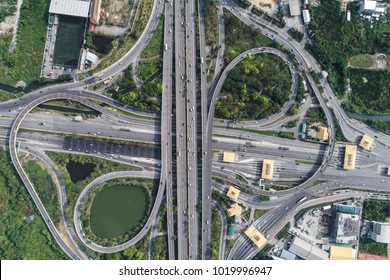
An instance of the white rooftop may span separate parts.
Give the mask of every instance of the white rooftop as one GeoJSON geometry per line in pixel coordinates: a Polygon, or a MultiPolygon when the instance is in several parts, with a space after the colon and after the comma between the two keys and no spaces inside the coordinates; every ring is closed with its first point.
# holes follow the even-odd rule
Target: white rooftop
{"type": "Polygon", "coordinates": [[[51,0],[51,1],[49,9],[49,13],[67,15],[79,17],[88,17],[89,15],[90,0],[51,0]]]}
{"type": "Polygon", "coordinates": [[[378,2],[374,1],[370,1],[366,0],[367,1],[364,1],[363,5],[363,9],[365,10],[369,10],[374,11],[376,8],[376,3],[378,2]]]}
{"type": "Polygon", "coordinates": [[[92,62],[93,64],[98,58],[98,56],[93,53],[92,53],[88,51],[86,57],[87,60],[92,62]]]}

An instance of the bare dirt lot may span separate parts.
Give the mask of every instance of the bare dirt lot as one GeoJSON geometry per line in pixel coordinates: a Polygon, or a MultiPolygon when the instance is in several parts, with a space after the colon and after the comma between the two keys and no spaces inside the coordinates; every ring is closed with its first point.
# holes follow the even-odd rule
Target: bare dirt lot
{"type": "Polygon", "coordinates": [[[102,12],[103,10],[101,21],[102,19],[102,24],[109,25],[111,25],[123,27],[127,27],[129,23],[131,7],[131,1],[127,0],[113,0],[109,1],[107,0],[103,0],[102,3],[102,12]]]}

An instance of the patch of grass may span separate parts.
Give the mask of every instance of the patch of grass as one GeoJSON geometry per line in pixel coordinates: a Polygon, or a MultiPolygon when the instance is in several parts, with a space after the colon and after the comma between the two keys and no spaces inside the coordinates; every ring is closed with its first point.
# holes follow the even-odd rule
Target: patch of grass
{"type": "Polygon", "coordinates": [[[331,111],[333,115],[334,122],[335,128],[335,135],[336,141],[348,142],[348,140],[345,136],[341,128],[340,124],[338,120],[335,116],[333,109],[331,111]]]}
{"type": "MultiPolygon", "coordinates": [[[[284,138],[291,139],[295,139],[294,134],[293,132],[283,132],[270,130],[264,131],[257,130],[244,128],[237,128],[227,127],[223,127],[223,128],[239,130],[247,132],[270,136],[284,138]]],[[[214,126],[217,127],[222,127],[220,126],[214,126]]]]}
{"type": "Polygon", "coordinates": [[[220,239],[222,222],[221,217],[218,211],[213,206],[212,210],[212,214],[211,233],[211,259],[214,260],[218,260],[219,253],[220,239]]]}
{"type": "Polygon", "coordinates": [[[256,220],[265,214],[268,210],[256,209],[254,215],[254,219],[256,220]]]}
{"type": "Polygon", "coordinates": [[[164,16],[162,15],[160,19],[157,27],[150,41],[144,50],[141,55],[141,58],[148,58],[153,57],[159,55],[161,56],[163,47],[164,25],[164,16]]]}
{"type": "Polygon", "coordinates": [[[321,163],[312,161],[302,160],[296,160],[295,159],[296,163],[308,165],[321,165],[321,163]]]}
{"type": "Polygon", "coordinates": [[[362,251],[369,253],[371,253],[377,255],[387,256],[388,244],[386,243],[379,243],[369,238],[361,238],[359,242],[359,250],[362,251]]]}
{"type": "Polygon", "coordinates": [[[301,42],[303,38],[304,34],[298,30],[293,28],[292,28],[288,30],[288,34],[294,39],[298,42],[301,42]]]}
{"type": "Polygon", "coordinates": [[[153,249],[154,253],[154,260],[167,260],[168,258],[168,248],[167,243],[168,243],[166,234],[163,236],[157,236],[155,237],[153,249]]]}
{"type": "Polygon", "coordinates": [[[244,182],[246,185],[248,183],[246,179],[240,175],[236,175],[236,179],[239,181],[244,182]]]}
{"type": "Polygon", "coordinates": [[[373,60],[370,55],[364,54],[359,54],[361,55],[357,55],[350,58],[349,63],[352,67],[359,68],[369,68],[373,66],[373,60]]]}
{"type": "Polygon", "coordinates": [[[3,83],[14,86],[17,81],[21,80],[28,84],[39,79],[46,35],[46,25],[50,0],[24,0],[20,12],[20,19],[17,38],[17,44],[15,50],[11,55],[8,51],[10,43],[13,35],[0,34],[0,81],[3,83]]]}
{"type": "Polygon", "coordinates": [[[80,193],[87,185],[89,183],[101,175],[116,171],[138,171],[142,169],[129,165],[122,164],[103,159],[96,157],[83,155],[62,153],[56,152],[47,152],[48,155],[56,165],[62,176],[67,193],[67,209],[66,213],[69,219],[73,221],[73,213],[74,207],[80,193]],[[80,164],[91,163],[95,164],[95,167],[93,171],[88,177],[83,180],[76,183],[72,182],[70,175],[66,167],[66,164],[71,161],[73,161],[80,164]]]}
{"type": "Polygon", "coordinates": [[[350,77],[350,84],[352,92],[349,96],[348,102],[345,104],[348,110],[359,113],[376,114],[386,114],[390,113],[390,72],[358,69],[349,69],[350,77]]]}
{"type": "Polygon", "coordinates": [[[289,221],[276,235],[275,237],[279,240],[286,237],[288,235],[288,231],[290,228],[291,226],[289,221]]]}
{"type": "Polygon", "coordinates": [[[138,73],[139,79],[143,82],[145,82],[147,80],[154,74],[162,67],[162,61],[160,57],[152,60],[148,60],[140,61],[139,64],[138,68],[139,72],[138,73]]]}
{"type": "Polygon", "coordinates": [[[46,166],[42,163],[37,160],[39,159],[33,159],[35,160],[30,160],[23,164],[23,168],[24,168],[34,186],[37,193],[52,220],[57,224],[60,220],[60,206],[58,194],[58,190],[56,185],[49,173],[46,166]]]}
{"type": "Polygon", "coordinates": [[[0,102],[5,102],[12,99],[16,99],[22,97],[23,95],[22,93],[18,94],[15,94],[7,92],[0,90],[0,102]]]}
{"type": "Polygon", "coordinates": [[[18,260],[22,259],[31,260],[46,260],[67,259],[67,257],[56,243],[53,237],[52,237],[26,189],[21,182],[11,163],[9,155],[4,150],[0,149],[0,238],[0,258],[3,260],[18,260]],[[34,214],[34,221],[28,225],[23,218],[27,217],[34,214]]]}
{"type": "Polygon", "coordinates": [[[277,47],[278,45],[273,41],[265,36],[259,31],[248,26],[226,9],[224,9],[225,33],[225,62],[227,63],[235,57],[241,53],[247,50],[258,47],[277,47]]]}
{"type": "Polygon", "coordinates": [[[389,217],[390,211],[390,203],[389,201],[369,200],[365,200],[363,206],[363,219],[373,221],[382,222],[386,222],[388,215],[389,217]]]}
{"type": "Polygon", "coordinates": [[[388,135],[390,135],[390,121],[371,120],[370,120],[363,120],[361,121],[370,126],[371,126],[377,130],[384,133],[388,135]]]}

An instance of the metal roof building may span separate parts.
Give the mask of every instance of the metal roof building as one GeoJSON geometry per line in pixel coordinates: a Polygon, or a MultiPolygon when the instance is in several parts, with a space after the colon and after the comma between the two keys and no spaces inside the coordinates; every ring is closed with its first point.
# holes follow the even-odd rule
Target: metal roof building
{"type": "Polygon", "coordinates": [[[369,233],[370,238],[377,242],[382,243],[390,243],[390,223],[374,222],[373,223],[373,229],[369,233]]]}
{"type": "Polygon", "coordinates": [[[302,13],[304,24],[309,24],[311,20],[311,19],[310,15],[309,10],[302,10],[302,13]]]}
{"type": "Polygon", "coordinates": [[[353,249],[354,248],[349,247],[335,246],[331,246],[330,249],[330,260],[354,260],[355,258],[355,253],[353,249]]]}
{"type": "Polygon", "coordinates": [[[281,254],[280,257],[281,259],[288,260],[294,260],[296,259],[296,255],[284,249],[283,249],[281,254]]]}
{"type": "Polygon", "coordinates": [[[89,16],[90,4],[91,0],[52,0],[50,4],[49,11],[49,13],[55,14],[59,14],[86,18],[89,16]]]}
{"type": "Polygon", "coordinates": [[[304,259],[311,260],[325,260],[329,259],[328,257],[328,253],[325,251],[302,239],[298,237],[294,237],[293,241],[289,249],[289,251],[298,256],[304,259]]]}
{"type": "Polygon", "coordinates": [[[301,14],[300,5],[300,1],[298,0],[289,0],[289,4],[290,16],[299,16],[301,14]]]}

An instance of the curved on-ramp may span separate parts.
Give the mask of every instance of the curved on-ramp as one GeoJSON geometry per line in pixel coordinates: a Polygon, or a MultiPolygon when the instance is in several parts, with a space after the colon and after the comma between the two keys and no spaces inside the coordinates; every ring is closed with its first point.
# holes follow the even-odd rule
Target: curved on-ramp
{"type": "MultiPolygon", "coordinates": [[[[23,108],[21,110],[14,120],[11,127],[11,132],[9,138],[9,147],[11,159],[15,168],[22,180],[39,211],[53,236],[63,251],[72,259],[80,259],[80,256],[76,253],[65,243],[47,212],[38,195],[35,190],[33,185],[23,168],[17,156],[17,133],[23,120],[30,111],[37,106],[45,102],[59,99],[63,99],[75,101],[103,113],[104,109],[90,101],[78,96],[65,93],[57,93],[48,95],[38,98],[23,108]]],[[[137,235],[137,236],[122,245],[120,250],[118,246],[110,248],[104,248],[96,251],[104,253],[115,252],[125,249],[125,246],[131,246],[140,240],[147,232],[145,229],[151,222],[156,215],[158,208],[161,203],[164,191],[164,185],[160,182],[158,191],[154,205],[145,226],[137,235]]],[[[88,246],[90,244],[84,243],[88,246]]]]}
{"type": "Polygon", "coordinates": [[[103,175],[97,178],[87,185],[80,194],[75,206],[74,211],[74,223],[77,235],[86,246],[95,251],[103,253],[112,253],[121,251],[135,244],[143,238],[147,233],[149,229],[151,224],[156,217],[161,203],[156,204],[157,198],[150,214],[147,221],[142,229],[131,239],[121,244],[115,246],[109,247],[102,246],[98,244],[91,242],[85,235],[82,230],[80,217],[81,215],[80,211],[83,201],[85,197],[93,188],[95,186],[109,180],[120,178],[146,178],[153,179],[157,178],[157,174],[153,172],[147,171],[120,171],[103,175]]]}

